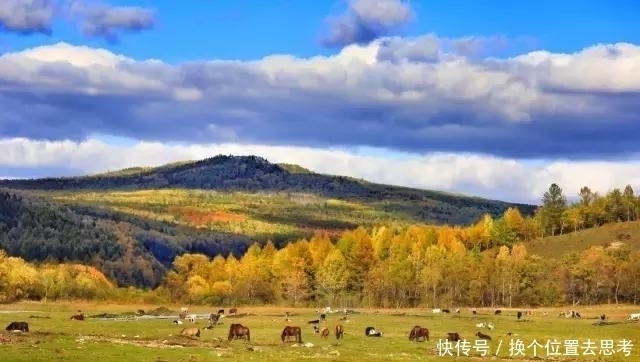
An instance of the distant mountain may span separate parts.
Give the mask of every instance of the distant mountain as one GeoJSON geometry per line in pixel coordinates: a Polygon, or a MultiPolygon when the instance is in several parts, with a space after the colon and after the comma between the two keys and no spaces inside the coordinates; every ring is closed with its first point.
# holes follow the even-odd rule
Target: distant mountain
{"type": "Polygon", "coordinates": [[[140,190],[176,188],[185,189],[205,189],[223,191],[268,192],[311,193],[325,197],[344,199],[356,199],[362,201],[381,201],[387,203],[389,208],[407,211],[412,208],[414,214],[424,220],[439,223],[467,224],[474,221],[486,212],[495,215],[501,214],[507,207],[516,207],[525,215],[532,214],[537,206],[456,195],[448,193],[372,183],[348,177],[327,175],[315,173],[297,165],[281,164],[272,164],[263,158],[255,156],[218,156],[197,161],[173,163],[154,168],[139,167],[101,174],[79,177],[0,180],[0,186],[16,189],[31,190],[66,191],[94,190],[98,191],[115,190],[140,190]],[[430,201],[430,206],[421,209],[407,203],[424,203],[430,201]]]}
{"type": "Polygon", "coordinates": [[[0,248],[29,261],[74,261],[93,265],[123,286],[154,287],[161,281],[174,258],[184,253],[201,253],[211,256],[232,254],[239,256],[254,242],[273,241],[277,248],[320,231],[335,237],[341,231],[362,226],[392,225],[403,226],[417,223],[466,225],[475,222],[486,212],[497,218],[509,207],[517,207],[523,215],[531,215],[537,206],[504,202],[441,192],[378,184],[346,177],[318,174],[297,165],[273,164],[257,156],[217,156],[208,159],[170,164],[158,167],[139,167],[89,176],[0,181],[0,207],[0,248]]]}

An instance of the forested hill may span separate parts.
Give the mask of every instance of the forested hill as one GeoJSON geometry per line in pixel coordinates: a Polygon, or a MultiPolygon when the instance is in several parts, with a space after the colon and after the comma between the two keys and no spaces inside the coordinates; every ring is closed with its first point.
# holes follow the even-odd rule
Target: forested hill
{"type": "Polygon", "coordinates": [[[523,215],[531,215],[535,209],[534,205],[516,204],[479,198],[456,195],[440,192],[377,184],[342,176],[334,176],[315,173],[296,165],[278,165],[256,156],[218,156],[197,161],[175,163],[153,168],[136,167],[102,174],[78,177],[33,179],[27,180],[1,180],[0,186],[16,189],[59,191],[68,191],[93,190],[97,191],[116,190],[141,190],[174,188],[189,189],[204,189],[224,191],[269,192],[309,193],[328,198],[346,199],[372,202],[379,201],[384,202],[388,210],[415,214],[415,216],[426,221],[440,223],[467,224],[475,221],[483,214],[501,215],[509,206],[517,207],[523,215]]]}

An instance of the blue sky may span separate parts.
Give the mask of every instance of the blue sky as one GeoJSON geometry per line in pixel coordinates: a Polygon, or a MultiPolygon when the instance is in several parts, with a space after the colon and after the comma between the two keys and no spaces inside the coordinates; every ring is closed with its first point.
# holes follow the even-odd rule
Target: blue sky
{"type": "MultiPolygon", "coordinates": [[[[273,54],[290,54],[302,57],[335,53],[337,49],[327,49],[319,43],[318,38],[325,26],[324,18],[343,12],[346,6],[345,1],[327,0],[312,1],[282,0],[265,1],[243,0],[192,1],[187,4],[171,0],[115,0],[108,3],[114,6],[138,6],[156,10],[157,24],[152,31],[142,32],[117,44],[109,44],[100,39],[88,39],[78,32],[75,25],[58,19],[53,36],[38,35],[31,37],[9,34],[1,36],[9,49],[16,50],[63,41],[107,48],[137,59],[157,58],[172,62],[213,58],[246,60],[259,58],[273,54]]],[[[524,49],[542,48],[555,52],[572,52],[597,43],[640,42],[640,34],[637,30],[640,14],[640,3],[633,0],[603,1],[599,0],[535,1],[472,0],[426,1],[413,0],[411,4],[416,16],[402,31],[403,36],[417,36],[427,33],[435,33],[443,37],[458,38],[472,35],[479,36],[503,35],[517,41],[504,53],[513,54],[524,49]]]]}
{"type": "Polygon", "coordinates": [[[638,1],[423,1],[383,0],[269,1],[227,0],[180,2],[173,0],[3,0],[0,5],[0,107],[6,110],[0,117],[0,146],[9,151],[0,155],[0,177],[31,177],[68,175],[211,156],[218,153],[259,154],[275,162],[293,162],[321,172],[341,174],[382,182],[472,194],[494,198],[536,202],[551,182],[559,182],[573,195],[585,183],[602,192],[640,180],[640,148],[636,139],[640,131],[640,34],[637,30],[640,7],[638,1]]]}

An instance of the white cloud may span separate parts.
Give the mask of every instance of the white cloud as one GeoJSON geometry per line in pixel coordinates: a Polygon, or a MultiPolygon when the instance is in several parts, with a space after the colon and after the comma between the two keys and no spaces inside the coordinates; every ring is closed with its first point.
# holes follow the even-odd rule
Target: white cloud
{"type": "Polygon", "coordinates": [[[505,200],[538,203],[543,192],[554,182],[558,183],[569,197],[574,197],[582,186],[587,185],[594,190],[603,192],[630,184],[637,189],[640,185],[640,161],[616,162],[556,162],[550,161],[533,163],[473,154],[388,155],[370,150],[365,154],[351,150],[230,144],[208,145],[171,145],[143,142],[118,146],[91,139],[80,143],[69,141],[36,141],[25,139],[2,139],[0,143],[0,166],[33,168],[33,176],[46,176],[38,171],[39,167],[53,168],[57,167],[77,169],[87,173],[95,173],[136,166],[156,166],[175,161],[204,158],[222,154],[263,156],[272,162],[294,163],[321,173],[351,176],[375,182],[454,192],[505,200]]]}
{"type": "MultiPolygon", "coordinates": [[[[169,64],[153,59],[140,61],[102,49],[58,43],[0,56],[0,107],[7,111],[0,114],[0,129],[5,137],[16,137],[81,140],[96,132],[156,141],[227,142],[291,145],[340,146],[365,146],[396,149],[414,153],[435,152],[478,152],[517,158],[594,157],[640,152],[634,134],[640,131],[637,115],[640,111],[640,47],[632,44],[597,45],[572,54],[560,54],[538,51],[506,59],[470,58],[449,49],[458,42],[468,40],[444,39],[431,34],[416,38],[384,38],[365,46],[349,45],[335,55],[298,58],[288,55],[274,55],[252,61],[229,61],[217,60],[169,64]]],[[[474,38],[474,44],[484,42],[474,38]]]]}

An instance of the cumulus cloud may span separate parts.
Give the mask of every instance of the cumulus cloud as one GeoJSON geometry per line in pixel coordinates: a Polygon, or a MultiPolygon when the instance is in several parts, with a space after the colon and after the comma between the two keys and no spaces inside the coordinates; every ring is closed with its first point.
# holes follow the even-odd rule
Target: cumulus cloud
{"type": "Polygon", "coordinates": [[[383,36],[388,36],[398,31],[412,19],[414,14],[409,4],[406,0],[347,0],[348,6],[344,14],[336,17],[330,17],[327,22],[329,26],[326,34],[322,36],[321,42],[324,46],[341,48],[347,45],[356,44],[364,45],[383,36]]]}
{"type": "Polygon", "coordinates": [[[613,187],[623,187],[628,183],[637,188],[640,183],[640,161],[628,162],[605,162],[601,161],[528,163],[516,160],[481,155],[438,153],[424,155],[408,154],[385,156],[383,151],[365,153],[354,150],[239,144],[170,145],[154,142],[141,142],[119,146],[105,143],[95,138],[80,142],[66,141],[37,141],[20,138],[0,140],[0,174],[12,177],[34,177],[76,175],[101,172],[136,166],[156,166],[175,161],[205,158],[220,154],[247,155],[260,155],[273,162],[295,163],[320,173],[344,175],[365,179],[369,181],[429,189],[441,190],[519,202],[539,203],[541,196],[553,182],[559,183],[569,197],[575,199],[581,186],[588,185],[595,191],[606,192],[613,187]]]}
{"type": "Polygon", "coordinates": [[[54,0],[2,0],[0,3],[0,31],[12,32],[25,35],[39,33],[47,35],[51,35],[52,31],[52,23],[55,11],[55,4],[54,0]]]}
{"type": "Polygon", "coordinates": [[[571,54],[557,54],[539,50],[510,58],[469,58],[440,44],[454,41],[431,35],[415,38],[383,38],[365,46],[351,45],[334,55],[300,58],[284,55],[275,55],[252,61],[196,61],[173,65],[156,60],[136,60],[104,50],[61,43],[5,54],[0,60],[0,134],[9,137],[82,140],[93,133],[118,135],[149,141],[173,141],[203,143],[222,142],[320,147],[372,146],[414,153],[435,152],[465,152],[489,154],[509,158],[610,158],[633,157],[640,152],[638,115],[640,111],[640,46],[624,43],[593,46],[571,54]]]}
{"type": "Polygon", "coordinates": [[[117,42],[122,32],[134,33],[153,28],[155,24],[155,14],[153,10],[145,8],[132,6],[116,6],[101,2],[90,0],[1,0],[0,5],[0,31],[10,32],[25,35],[30,35],[38,33],[48,35],[53,34],[53,22],[56,18],[77,22],[84,35],[92,37],[100,37],[112,43],[117,42]]]}
{"type": "Polygon", "coordinates": [[[73,1],[69,8],[72,16],[78,19],[83,33],[88,36],[95,37],[101,37],[111,43],[117,42],[121,32],[139,32],[153,28],[155,24],[155,14],[152,10],[140,7],[132,6],[113,6],[98,2],[73,1]]]}

